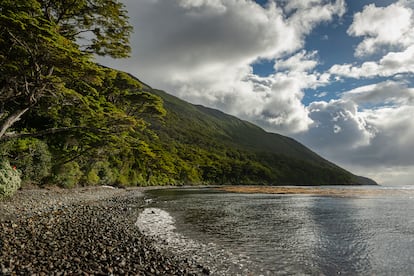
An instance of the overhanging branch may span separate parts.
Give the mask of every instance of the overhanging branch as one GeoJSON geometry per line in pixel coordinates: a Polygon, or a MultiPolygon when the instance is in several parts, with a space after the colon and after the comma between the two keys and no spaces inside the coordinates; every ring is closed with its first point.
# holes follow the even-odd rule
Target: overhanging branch
{"type": "MultiPolygon", "coordinates": [[[[103,135],[107,135],[114,134],[114,131],[104,130],[102,129],[83,126],[74,126],[72,127],[51,128],[49,129],[43,130],[32,133],[6,133],[2,136],[0,137],[0,141],[4,141],[18,138],[39,137],[54,134],[77,131],[88,131],[95,134],[103,135]]],[[[123,126],[121,127],[131,127],[127,125],[123,126]]]]}
{"type": "Polygon", "coordinates": [[[2,140],[4,136],[5,137],[7,129],[8,129],[16,122],[20,120],[21,116],[29,110],[29,107],[28,107],[21,110],[18,110],[9,116],[0,127],[0,140],[2,140]]]}

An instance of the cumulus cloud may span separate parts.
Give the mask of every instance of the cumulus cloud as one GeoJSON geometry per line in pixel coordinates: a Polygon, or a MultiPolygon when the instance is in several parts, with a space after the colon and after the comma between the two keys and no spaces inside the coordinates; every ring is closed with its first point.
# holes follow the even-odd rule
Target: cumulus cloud
{"type": "MultiPolygon", "coordinates": [[[[396,181],[396,171],[402,168],[414,168],[414,156],[411,149],[414,149],[414,121],[411,116],[414,112],[414,88],[409,88],[405,82],[386,81],[371,85],[363,86],[343,93],[339,99],[327,102],[323,101],[310,104],[308,108],[310,118],[313,120],[313,125],[308,131],[296,137],[326,157],[357,173],[370,175],[384,183],[392,184],[390,180],[396,181]],[[370,108],[364,108],[365,105],[374,106],[370,108]]],[[[406,177],[399,180],[407,180],[407,173],[403,173],[406,177]]]]}
{"type": "Polygon", "coordinates": [[[304,72],[309,71],[313,69],[317,66],[318,62],[315,58],[317,52],[315,51],[308,53],[304,50],[303,50],[298,53],[290,57],[285,60],[278,60],[278,61],[275,65],[275,69],[281,71],[285,70],[287,71],[300,72],[304,72]]]}
{"type": "Polygon", "coordinates": [[[174,0],[165,1],[157,0],[145,1],[125,0],[135,31],[132,41],[134,51],[132,59],[124,61],[104,61],[104,63],[134,73],[150,84],[174,94],[192,102],[214,107],[264,126],[269,130],[290,133],[306,130],[310,123],[306,108],[301,102],[304,89],[326,83],[329,75],[314,73],[313,69],[317,63],[315,53],[302,51],[306,35],[319,23],[332,20],[334,16],[341,16],[345,10],[344,0],[330,0],[298,1],[269,1],[265,8],[249,0],[174,0]],[[262,59],[275,60],[280,71],[264,79],[254,75],[251,64],[262,59]]]}
{"type": "Polygon", "coordinates": [[[308,131],[297,135],[297,138],[326,157],[355,172],[372,177],[386,184],[412,184],[407,181],[414,176],[414,157],[411,153],[414,148],[414,121],[411,117],[414,111],[414,88],[410,87],[412,77],[414,73],[414,24],[413,1],[401,0],[385,7],[377,7],[373,4],[365,6],[362,11],[355,14],[353,22],[348,29],[347,33],[352,36],[358,36],[363,38],[362,42],[355,48],[355,55],[363,60],[360,64],[356,63],[333,65],[328,71],[332,79],[344,82],[343,78],[368,79],[376,83],[359,87],[339,94],[339,99],[327,101],[313,102],[307,107],[309,116],[313,122],[308,131]],[[378,60],[368,60],[374,56],[378,60]],[[378,81],[382,78],[388,80],[378,81]]]}
{"type": "Polygon", "coordinates": [[[284,9],[285,13],[292,15],[287,19],[290,23],[297,26],[299,31],[304,33],[298,35],[308,34],[316,25],[322,21],[328,21],[332,20],[334,15],[342,16],[346,11],[346,5],[345,0],[339,0],[334,2],[327,0],[309,0],[305,1],[301,0],[284,0],[279,2],[285,2],[284,9]]]}
{"type": "Polygon", "coordinates": [[[363,63],[359,66],[350,64],[334,65],[330,68],[329,72],[332,74],[344,77],[359,78],[386,77],[393,76],[399,74],[414,74],[414,45],[411,45],[403,51],[399,52],[390,52],[381,58],[378,62],[372,61],[368,61],[363,63]]]}
{"type": "MultiPolygon", "coordinates": [[[[386,7],[377,7],[372,3],[356,14],[347,31],[349,35],[363,38],[354,53],[362,59],[360,63],[334,65],[325,73],[318,72],[318,52],[304,50],[306,36],[321,22],[328,22],[345,14],[346,6],[345,0],[284,0],[270,1],[263,7],[250,0],[122,0],[127,6],[135,32],[132,38],[133,52],[131,59],[118,61],[100,58],[102,63],[134,74],[149,84],[192,102],[216,108],[256,123],[268,130],[292,135],[329,159],[365,176],[370,168],[384,172],[379,177],[384,181],[395,178],[395,172],[385,168],[394,168],[402,174],[404,168],[414,168],[414,157],[411,153],[414,146],[414,121],[411,117],[414,111],[414,91],[404,79],[414,74],[414,20],[412,0],[400,0],[386,7]],[[361,87],[339,94],[339,98],[327,101],[316,101],[305,106],[303,102],[305,90],[322,87],[342,78],[371,78],[373,83],[377,77],[394,79],[361,87]],[[274,73],[264,77],[253,74],[252,64],[261,60],[275,61],[274,73]],[[365,59],[380,56],[375,60],[365,59]]],[[[319,96],[329,96],[323,92],[319,96]]]]}
{"type": "Polygon", "coordinates": [[[413,1],[409,0],[401,0],[386,7],[376,7],[375,4],[370,4],[364,7],[362,11],[355,14],[353,21],[347,31],[348,35],[364,37],[362,41],[355,49],[355,55],[364,58],[368,57],[373,54],[380,55],[379,61],[364,61],[359,65],[355,63],[351,64],[339,64],[333,65],[328,72],[339,77],[355,78],[359,79],[364,78],[389,77],[402,74],[409,75],[414,74],[414,6],[413,1]]]}
{"type": "Polygon", "coordinates": [[[388,81],[364,86],[353,89],[342,94],[342,98],[345,100],[350,100],[356,103],[361,106],[365,104],[376,105],[409,105],[414,104],[414,89],[408,87],[405,83],[393,81],[388,81]]]}
{"type": "Polygon", "coordinates": [[[322,101],[311,103],[308,107],[309,116],[313,121],[313,125],[308,131],[298,135],[297,137],[308,145],[325,155],[336,160],[342,160],[339,156],[347,151],[368,145],[374,133],[368,125],[363,115],[359,112],[357,103],[350,101],[340,99],[338,100],[332,100],[328,102],[322,101]],[[343,151],[337,149],[342,147],[343,151]]]}
{"type": "Polygon", "coordinates": [[[400,1],[385,7],[378,7],[374,4],[371,4],[364,7],[363,11],[359,12],[354,15],[354,21],[348,30],[348,34],[354,36],[361,36],[365,39],[356,47],[355,55],[361,57],[375,53],[382,49],[383,46],[400,47],[404,47],[413,43],[414,36],[413,27],[413,12],[409,5],[409,1],[400,1]]]}

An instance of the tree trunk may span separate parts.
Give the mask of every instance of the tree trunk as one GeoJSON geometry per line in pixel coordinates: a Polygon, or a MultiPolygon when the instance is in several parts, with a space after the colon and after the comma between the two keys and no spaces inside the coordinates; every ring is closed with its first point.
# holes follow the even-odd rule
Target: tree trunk
{"type": "Polygon", "coordinates": [[[20,120],[21,116],[26,113],[29,109],[28,107],[21,110],[18,110],[14,113],[9,116],[0,127],[0,140],[2,140],[2,139],[6,133],[7,129],[8,129],[15,123],[20,120]]]}

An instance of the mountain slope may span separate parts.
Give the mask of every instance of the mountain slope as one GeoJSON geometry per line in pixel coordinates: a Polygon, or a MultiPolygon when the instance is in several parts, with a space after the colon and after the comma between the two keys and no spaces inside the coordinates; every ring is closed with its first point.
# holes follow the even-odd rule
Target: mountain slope
{"type": "Polygon", "coordinates": [[[74,88],[78,89],[80,93],[74,93],[74,101],[71,105],[63,97],[61,104],[45,100],[14,126],[15,133],[25,133],[20,137],[0,144],[0,158],[6,159],[22,173],[22,183],[41,185],[53,184],[68,187],[79,185],[117,185],[121,186],[222,184],[237,185],[245,184],[258,185],[318,185],[341,184],[376,184],[370,180],[356,176],[326,160],[289,137],[267,132],[255,125],[213,109],[188,103],[163,91],[154,89],[128,74],[103,66],[100,70],[102,81],[93,86],[88,85],[78,88],[78,81],[74,81],[74,88]]]}
{"type": "Polygon", "coordinates": [[[193,105],[177,98],[163,91],[145,87],[163,99],[167,115],[163,123],[152,122],[152,129],[157,133],[162,144],[174,144],[175,149],[186,149],[185,152],[178,153],[179,158],[190,163],[197,162],[197,168],[201,170],[202,181],[217,184],[269,184],[276,185],[283,184],[306,185],[343,184],[374,184],[375,182],[354,175],[326,160],[293,139],[277,134],[267,132],[255,125],[224,113],[220,111],[198,105],[193,105]],[[197,151],[205,158],[195,158],[190,154],[186,156],[188,150],[192,152],[197,151]]]}

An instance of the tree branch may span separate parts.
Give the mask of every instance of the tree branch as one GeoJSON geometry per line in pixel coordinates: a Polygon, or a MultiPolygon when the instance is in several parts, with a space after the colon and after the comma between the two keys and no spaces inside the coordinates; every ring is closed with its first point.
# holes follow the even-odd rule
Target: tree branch
{"type": "MultiPolygon", "coordinates": [[[[74,126],[72,127],[68,127],[52,128],[35,132],[36,133],[6,133],[2,136],[0,136],[0,141],[4,141],[18,138],[37,137],[54,134],[81,130],[85,131],[89,131],[96,134],[104,134],[108,135],[114,133],[113,128],[112,131],[99,129],[100,128],[95,128],[83,126],[74,126]]],[[[128,127],[128,125],[124,125],[124,127],[128,127]]]]}
{"type": "Polygon", "coordinates": [[[28,107],[21,110],[18,110],[8,117],[2,125],[0,129],[0,140],[2,140],[6,133],[7,129],[9,129],[13,124],[21,119],[21,116],[29,110],[29,107],[28,107]]]}

